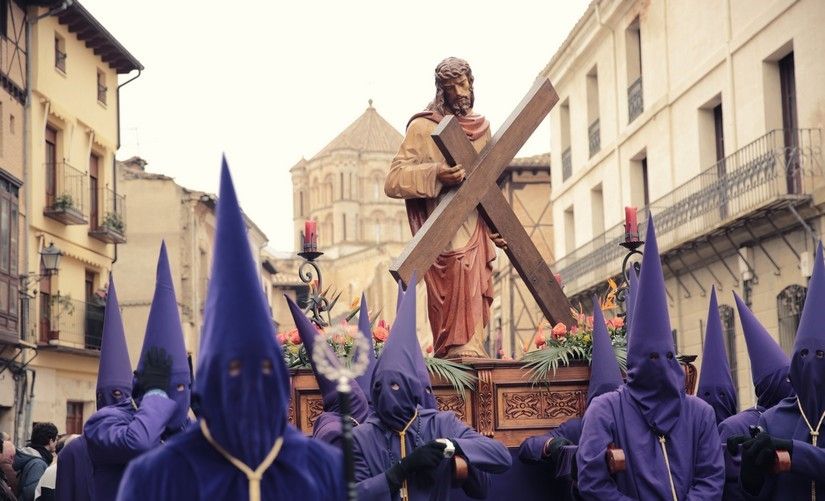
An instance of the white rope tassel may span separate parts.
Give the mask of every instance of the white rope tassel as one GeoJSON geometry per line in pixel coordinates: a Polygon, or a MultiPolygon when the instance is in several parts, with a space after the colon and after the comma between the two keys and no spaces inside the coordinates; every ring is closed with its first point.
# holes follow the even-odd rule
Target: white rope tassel
{"type": "Polygon", "coordinates": [[[669,458],[666,447],[666,440],[664,435],[660,435],[658,438],[662,449],[666,465],[668,472],[668,476],[670,484],[672,497],[672,501],[678,501],[675,486],[670,467],[669,458]]]}
{"type": "Polygon", "coordinates": [[[204,419],[200,419],[200,425],[201,431],[209,443],[228,461],[247,476],[249,483],[249,501],[261,501],[260,482],[264,473],[275,460],[277,457],[283,444],[283,437],[278,437],[269,453],[254,471],[239,459],[234,457],[214,440],[204,419]]]}

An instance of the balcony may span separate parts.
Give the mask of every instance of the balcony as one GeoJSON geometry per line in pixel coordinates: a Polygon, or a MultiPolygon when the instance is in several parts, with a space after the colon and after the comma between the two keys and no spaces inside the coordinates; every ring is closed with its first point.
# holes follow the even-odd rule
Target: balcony
{"type": "Polygon", "coordinates": [[[84,224],[88,222],[85,215],[85,206],[87,194],[87,175],[64,162],[58,163],[45,163],[46,179],[46,206],[44,210],[44,215],[68,225],[84,224]]]}
{"type": "Polygon", "coordinates": [[[588,128],[589,151],[589,155],[591,158],[600,151],[600,120],[597,118],[588,128]]]}
{"type": "Polygon", "coordinates": [[[105,308],[103,304],[94,304],[72,299],[70,296],[52,295],[40,293],[39,324],[40,330],[38,342],[42,345],[80,350],[99,350],[101,345],[104,315],[105,308]]]}
{"type": "Polygon", "coordinates": [[[570,146],[562,152],[562,176],[564,181],[571,177],[572,173],[572,159],[570,146]]]}
{"type": "Polygon", "coordinates": [[[96,207],[91,208],[89,235],[97,239],[106,243],[122,244],[126,242],[125,233],[125,197],[116,193],[108,188],[102,188],[98,199],[102,204],[102,211],[98,211],[96,207]]]}
{"type": "MultiPolygon", "coordinates": [[[[785,130],[773,130],[727,157],[639,211],[640,233],[643,237],[648,214],[652,212],[656,218],[657,240],[662,256],[688,247],[698,257],[697,240],[707,240],[719,255],[711,240],[728,241],[735,247],[729,233],[735,229],[743,232],[751,242],[783,229],[783,223],[776,214],[779,209],[800,207],[810,202],[815,177],[822,179],[822,131],[818,129],[800,129],[787,136],[796,138],[797,146],[785,147],[785,130]]],[[[620,223],[586,244],[561,258],[551,267],[563,277],[568,295],[575,295],[618,274],[625,251],[619,244],[624,238],[624,225],[620,223]]]]}
{"type": "Polygon", "coordinates": [[[632,123],[643,111],[643,96],[642,79],[641,76],[629,86],[627,91],[628,101],[628,123],[632,123]]]}

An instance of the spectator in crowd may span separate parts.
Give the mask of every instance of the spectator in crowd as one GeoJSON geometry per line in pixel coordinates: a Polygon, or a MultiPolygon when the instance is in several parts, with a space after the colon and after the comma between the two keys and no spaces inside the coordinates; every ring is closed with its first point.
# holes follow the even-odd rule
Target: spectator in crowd
{"type": "Polygon", "coordinates": [[[35,490],[40,479],[47,468],[52,462],[58,435],[57,427],[52,423],[40,422],[33,424],[30,440],[26,446],[16,451],[13,463],[14,470],[16,471],[18,484],[17,489],[19,501],[33,501],[35,490]]]}
{"type": "Polygon", "coordinates": [[[0,501],[16,501],[16,497],[14,493],[16,488],[16,475],[13,469],[12,465],[15,454],[15,448],[8,435],[4,432],[0,432],[0,501]]]}
{"type": "Polygon", "coordinates": [[[80,436],[77,434],[67,434],[61,436],[57,441],[55,449],[55,458],[42,475],[36,487],[34,497],[35,501],[55,501],[55,492],[57,465],[61,451],[70,441],[80,436]]]}

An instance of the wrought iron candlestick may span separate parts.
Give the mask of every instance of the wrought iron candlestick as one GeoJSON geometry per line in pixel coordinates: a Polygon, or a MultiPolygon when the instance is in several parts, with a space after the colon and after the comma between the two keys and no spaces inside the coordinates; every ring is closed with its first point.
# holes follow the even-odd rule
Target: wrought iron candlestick
{"type": "Polygon", "coordinates": [[[317,246],[311,242],[307,242],[302,231],[301,236],[302,251],[297,254],[304,259],[299,268],[298,272],[300,280],[309,286],[309,294],[306,311],[312,321],[320,327],[325,327],[329,325],[329,322],[324,320],[322,316],[323,312],[328,312],[331,307],[329,301],[323,294],[321,269],[315,261],[325,253],[317,250],[317,246]]]}
{"type": "Polygon", "coordinates": [[[352,440],[352,430],[353,420],[350,414],[351,381],[365,372],[369,364],[369,358],[368,353],[370,349],[369,343],[362,333],[356,331],[353,335],[353,343],[351,355],[348,363],[341,363],[334,352],[327,347],[327,337],[320,335],[316,337],[313,353],[313,361],[318,372],[331,381],[336,381],[341,415],[345,478],[347,482],[347,501],[357,501],[352,440]]]}
{"type": "Polygon", "coordinates": [[[638,240],[638,234],[634,240],[632,236],[626,235],[626,240],[618,245],[624,247],[628,251],[623,260],[621,270],[622,270],[621,279],[617,294],[617,301],[623,304],[626,300],[629,287],[628,269],[628,265],[632,266],[634,272],[639,272],[639,266],[638,262],[631,263],[630,259],[635,255],[643,256],[643,252],[639,248],[643,246],[644,241],[638,240]]]}

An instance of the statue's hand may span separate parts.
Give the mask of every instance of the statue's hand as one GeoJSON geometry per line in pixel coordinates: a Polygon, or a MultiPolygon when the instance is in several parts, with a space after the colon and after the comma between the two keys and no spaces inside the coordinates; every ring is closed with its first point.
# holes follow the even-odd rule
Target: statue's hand
{"type": "Polygon", "coordinates": [[[445,186],[454,186],[460,184],[464,179],[466,174],[461,164],[458,164],[454,166],[450,166],[445,163],[443,163],[438,167],[437,178],[440,183],[445,186]]]}
{"type": "Polygon", "coordinates": [[[508,245],[505,239],[498,233],[492,233],[491,232],[490,237],[494,244],[499,248],[506,250],[508,246],[508,245]]]}

